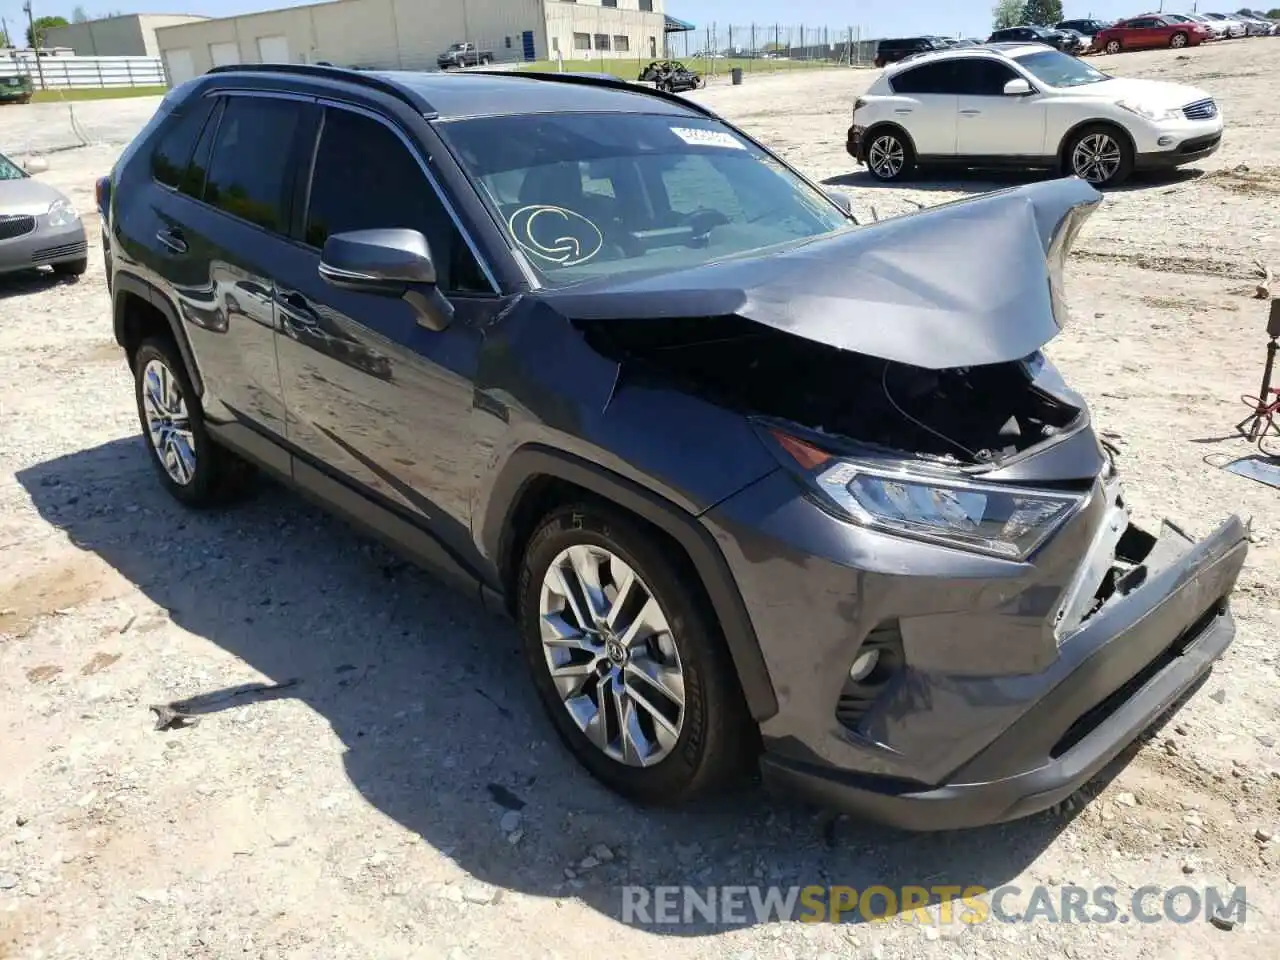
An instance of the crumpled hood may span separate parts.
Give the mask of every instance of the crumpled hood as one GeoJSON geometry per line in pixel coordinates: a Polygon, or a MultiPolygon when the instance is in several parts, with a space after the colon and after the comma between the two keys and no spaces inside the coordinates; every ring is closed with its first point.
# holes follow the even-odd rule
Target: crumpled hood
{"type": "Polygon", "coordinates": [[[32,178],[23,178],[12,180],[0,180],[0,216],[32,215],[39,216],[47,213],[51,204],[63,195],[54,187],[32,178]]]}
{"type": "Polygon", "coordinates": [[[1063,178],[960,200],[808,242],[777,253],[737,257],[680,271],[631,276],[538,293],[549,305],[571,319],[643,322],[645,318],[698,318],[733,315],[833,347],[925,368],[942,369],[1013,361],[1032,354],[1059,333],[1066,311],[1062,293],[1062,266],[1080,226],[1101,201],[1101,195],[1083,179],[1063,178]]]}

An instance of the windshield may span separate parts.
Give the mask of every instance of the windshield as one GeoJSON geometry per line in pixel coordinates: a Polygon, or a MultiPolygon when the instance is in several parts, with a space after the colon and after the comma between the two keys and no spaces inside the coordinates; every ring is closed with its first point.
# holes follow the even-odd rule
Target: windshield
{"type": "Polygon", "coordinates": [[[685,116],[610,113],[483,117],[442,123],[437,127],[510,235],[547,286],[561,286],[621,273],[681,268],[853,228],[853,224],[828,198],[720,122],[685,116]]]}
{"type": "Polygon", "coordinates": [[[0,181],[23,179],[28,175],[18,166],[1,153],[0,155],[0,181]]]}
{"type": "Polygon", "coordinates": [[[1053,50],[1045,50],[1018,56],[1012,59],[1042,82],[1053,87],[1074,87],[1103,81],[1111,79],[1108,75],[1072,56],[1053,50]]]}
{"type": "Polygon", "coordinates": [[[466,49],[466,43],[452,43],[449,48],[449,52],[455,52],[462,51],[466,49]]]}

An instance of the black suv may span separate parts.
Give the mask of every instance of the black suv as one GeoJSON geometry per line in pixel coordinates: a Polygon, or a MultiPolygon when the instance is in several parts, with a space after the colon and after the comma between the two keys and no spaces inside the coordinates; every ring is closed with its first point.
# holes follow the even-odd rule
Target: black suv
{"type": "Polygon", "coordinates": [[[168,492],[193,508],[219,503],[243,488],[253,466],[316,498],[516,619],[531,679],[560,737],[595,776],[635,801],[680,802],[760,765],[772,779],[849,809],[922,830],[1009,819],[1050,806],[1076,789],[1201,677],[1234,636],[1227,601],[1246,553],[1246,528],[1234,517],[1199,544],[1169,525],[1155,537],[1130,524],[1110,455],[1093,433],[1087,408],[1039,353],[1060,328],[1062,260],[1100,195],[1077,178],[1031,185],[868,226],[751,138],[694,103],[617,80],[567,75],[387,73],[287,65],[219,68],[176,88],[99,186],[116,335],[132,369],[145,448],[168,492]]]}
{"type": "Polygon", "coordinates": [[[874,62],[875,67],[881,68],[891,63],[897,62],[915,54],[948,48],[952,44],[943,38],[928,36],[884,39],[878,42],[874,62]]]}
{"type": "Polygon", "coordinates": [[[1078,37],[1066,32],[1034,25],[1028,25],[995,30],[988,39],[987,43],[1028,42],[1045,44],[1066,53],[1077,53],[1082,47],[1078,37]]]}

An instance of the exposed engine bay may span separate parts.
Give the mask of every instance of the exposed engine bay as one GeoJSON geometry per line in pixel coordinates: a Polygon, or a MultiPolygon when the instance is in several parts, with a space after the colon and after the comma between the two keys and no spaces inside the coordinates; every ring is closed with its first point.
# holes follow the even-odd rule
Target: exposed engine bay
{"type": "Polygon", "coordinates": [[[831,347],[731,315],[711,318],[646,319],[641,321],[575,321],[595,350],[622,364],[621,378],[630,383],[647,376],[730,409],[793,422],[807,429],[916,455],[966,464],[994,463],[1038,444],[1071,427],[1083,411],[1036,388],[1028,363],[1018,361],[961,368],[932,370],[831,347]]]}

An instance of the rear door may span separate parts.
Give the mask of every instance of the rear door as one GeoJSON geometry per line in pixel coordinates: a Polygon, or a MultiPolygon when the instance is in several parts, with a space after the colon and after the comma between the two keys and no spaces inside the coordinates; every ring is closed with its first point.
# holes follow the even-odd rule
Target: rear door
{"type": "Polygon", "coordinates": [[[204,381],[206,415],[215,423],[283,439],[285,414],[274,339],[273,274],[276,252],[284,245],[290,224],[292,171],[300,161],[300,124],[306,104],[296,99],[240,91],[201,102],[201,111],[190,115],[188,122],[200,130],[193,151],[185,152],[183,134],[175,127],[172,140],[163,138],[152,158],[152,176],[163,187],[151,209],[156,218],[150,261],[161,287],[173,298],[204,381]]]}
{"type": "Polygon", "coordinates": [[[926,158],[930,156],[950,157],[956,154],[957,108],[958,99],[953,74],[953,60],[947,59],[909,68],[894,76],[890,82],[895,95],[891,115],[887,118],[902,125],[912,138],[918,156],[926,158]]]}
{"type": "Polygon", "coordinates": [[[428,172],[430,162],[423,150],[390,120],[355,107],[324,105],[303,211],[294,242],[286,245],[276,264],[280,367],[289,411],[288,440],[301,455],[293,470],[303,484],[335,481],[392,509],[459,551],[469,550],[470,495],[478,456],[471,421],[473,382],[481,339],[479,319],[497,302],[496,288],[469,247],[428,172]],[[417,310],[403,299],[340,289],[325,282],[318,273],[324,241],[336,232],[393,227],[416,228],[427,237],[440,277],[439,287],[457,311],[452,325],[440,333],[420,325],[417,310]]]}
{"type": "Polygon", "coordinates": [[[1046,109],[1042,96],[1037,93],[1027,96],[1010,96],[1003,93],[1006,82],[1022,77],[1011,66],[992,57],[973,57],[956,60],[954,78],[957,89],[957,153],[962,156],[1021,157],[1039,157],[1044,151],[1046,109]]]}

